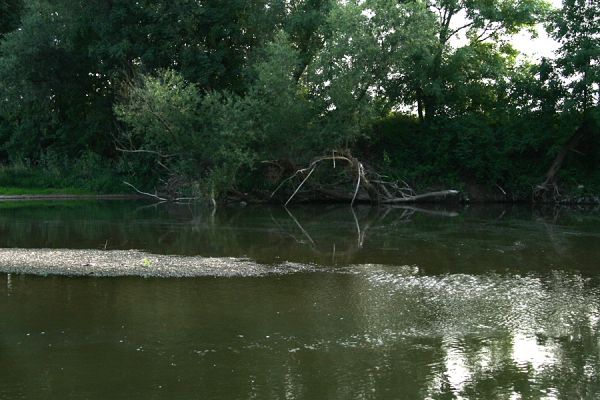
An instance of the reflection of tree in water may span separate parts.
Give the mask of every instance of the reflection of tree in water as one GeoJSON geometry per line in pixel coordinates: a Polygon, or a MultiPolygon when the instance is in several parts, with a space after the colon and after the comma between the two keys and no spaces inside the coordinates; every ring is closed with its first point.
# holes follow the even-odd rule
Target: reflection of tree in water
{"type": "MultiPolygon", "coordinates": [[[[398,224],[410,222],[411,218],[415,213],[420,212],[430,215],[446,217],[454,217],[459,215],[458,213],[449,211],[430,210],[411,206],[398,206],[394,207],[387,207],[381,208],[369,207],[367,213],[360,220],[354,207],[348,208],[348,212],[352,217],[356,231],[356,239],[354,244],[351,240],[346,246],[346,250],[341,251],[336,251],[336,241],[337,237],[334,236],[328,241],[333,242],[331,253],[332,263],[335,264],[339,261],[344,262],[348,262],[352,260],[354,254],[363,248],[367,234],[371,227],[380,224],[384,224],[389,229],[394,227],[398,224]],[[399,211],[394,218],[388,218],[392,211],[399,211]]],[[[314,253],[320,256],[329,255],[317,249],[316,244],[310,235],[290,210],[286,208],[285,210],[301,232],[308,240],[314,253]]],[[[346,241],[343,236],[339,239],[346,241]]],[[[302,241],[296,239],[297,242],[302,243],[302,241]]]]}
{"type": "Polygon", "coordinates": [[[398,264],[419,265],[422,271],[429,273],[496,270],[543,269],[553,265],[590,270],[595,256],[592,243],[599,238],[595,228],[598,222],[598,213],[562,212],[557,220],[550,218],[540,221],[537,216],[549,214],[524,208],[487,207],[483,209],[471,208],[457,212],[441,209],[348,207],[336,205],[313,207],[297,207],[287,210],[281,207],[237,208],[222,209],[217,212],[197,206],[141,205],[134,203],[96,203],[92,202],[56,206],[37,203],[26,206],[0,209],[0,247],[50,247],[128,249],[136,248],[158,253],[192,255],[246,257],[265,263],[287,261],[330,265],[359,264],[398,264]]]}
{"type": "Polygon", "coordinates": [[[360,298],[365,317],[365,329],[372,329],[371,334],[386,338],[391,353],[396,342],[410,338],[441,338],[435,345],[438,360],[432,360],[427,386],[428,398],[510,398],[514,391],[521,398],[553,398],[550,388],[554,388],[558,398],[595,398],[600,392],[598,375],[600,371],[598,325],[600,298],[598,288],[589,284],[581,276],[555,272],[544,276],[493,275],[489,276],[451,276],[431,277],[406,274],[402,275],[382,269],[366,279],[370,282],[386,289],[377,291],[357,288],[354,293],[365,293],[360,298]]]}
{"type": "Polygon", "coordinates": [[[362,248],[368,231],[375,222],[383,222],[392,227],[399,221],[405,223],[416,210],[407,207],[399,210],[370,208],[361,208],[356,211],[348,207],[331,206],[318,209],[302,208],[292,211],[279,207],[262,207],[257,209],[231,208],[214,213],[204,208],[186,205],[154,204],[133,207],[130,203],[77,203],[57,206],[36,203],[14,209],[0,210],[0,245],[4,247],[51,247],[127,249],[136,248],[162,253],[196,254],[216,256],[248,256],[265,261],[276,261],[288,255],[292,261],[326,262],[339,256],[341,261],[348,260],[362,248]],[[390,214],[396,218],[387,218],[390,214]]]}
{"type": "MultiPolygon", "coordinates": [[[[413,271],[391,272],[385,268],[371,275],[369,270],[350,271],[352,286],[345,287],[350,299],[345,306],[353,310],[352,333],[340,336],[325,332],[308,341],[300,335],[292,339],[280,338],[285,368],[294,398],[311,398],[301,394],[310,370],[317,369],[334,382],[344,382],[330,398],[346,398],[411,399],[416,398],[449,399],[462,398],[474,399],[517,398],[546,399],[595,398],[600,392],[598,377],[600,371],[598,334],[599,290],[577,275],[558,273],[541,276],[496,275],[489,277],[464,276],[456,277],[424,277],[413,271]],[[330,354],[332,364],[314,365],[306,360],[307,352],[320,360],[319,354],[330,354]],[[295,347],[293,355],[285,354],[286,345],[295,347]],[[357,374],[357,363],[362,373],[357,374]]],[[[327,326],[332,323],[323,315],[315,325],[327,326]]],[[[277,352],[278,345],[270,350],[277,352]]]]}

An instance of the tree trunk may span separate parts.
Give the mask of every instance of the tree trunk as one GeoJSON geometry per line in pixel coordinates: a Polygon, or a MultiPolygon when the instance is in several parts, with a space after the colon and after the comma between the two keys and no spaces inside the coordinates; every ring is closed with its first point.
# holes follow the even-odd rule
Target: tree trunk
{"type": "Polygon", "coordinates": [[[569,151],[573,150],[584,135],[585,131],[584,127],[579,127],[563,147],[557,155],[554,161],[546,174],[546,182],[551,183],[555,183],[557,174],[560,169],[561,168],[565,158],[569,151]]]}
{"type": "Polygon", "coordinates": [[[545,175],[545,181],[536,187],[534,191],[534,200],[537,198],[544,198],[546,193],[552,190],[557,198],[558,192],[556,181],[557,175],[561,168],[568,153],[574,149],[585,134],[586,130],[584,121],[564,145],[556,156],[553,162],[545,175]]]}
{"type": "Polygon", "coordinates": [[[421,88],[418,88],[416,92],[417,102],[418,114],[419,122],[422,123],[424,122],[424,113],[423,96],[423,92],[421,88]]]}

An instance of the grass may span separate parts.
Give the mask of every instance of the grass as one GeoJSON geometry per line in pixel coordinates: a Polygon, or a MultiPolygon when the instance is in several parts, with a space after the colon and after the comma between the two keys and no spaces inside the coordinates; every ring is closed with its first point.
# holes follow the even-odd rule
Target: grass
{"type": "Polygon", "coordinates": [[[23,162],[18,162],[11,165],[0,165],[0,195],[89,195],[123,193],[128,193],[122,183],[122,178],[109,162],[103,163],[99,160],[82,158],[71,162],[54,162],[36,166],[32,166],[23,162]]]}
{"type": "Polygon", "coordinates": [[[91,195],[98,194],[90,190],[78,188],[34,188],[4,187],[0,187],[0,196],[7,196],[30,195],[91,195]]]}

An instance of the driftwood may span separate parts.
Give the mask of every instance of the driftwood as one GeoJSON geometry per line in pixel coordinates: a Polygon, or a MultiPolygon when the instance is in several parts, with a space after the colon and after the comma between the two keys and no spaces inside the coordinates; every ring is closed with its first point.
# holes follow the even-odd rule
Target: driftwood
{"type": "MultiPolygon", "coordinates": [[[[177,156],[177,154],[164,154],[154,150],[134,148],[126,148],[122,146],[117,142],[115,149],[120,152],[124,153],[141,154],[149,154],[156,157],[156,164],[168,172],[167,178],[159,178],[161,193],[159,194],[155,187],[155,193],[144,192],[125,180],[123,183],[131,188],[137,193],[143,196],[153,199],[159,203],[168,202],[191,202],[201,199],[198,197],[183,197],[179,196],[182,188],[186,186],[185,179],[170,168],[167,164],[167,160],[177,156]]],[[[211,199],[214,205],[214,197],[211,193],[211,199]]]]}
{"type": "MultiPolygon", "coordinates": [[[[324,162],[330,161],[335,169],[339,163],[345,166],[354,183],[352,192],[341,191],[337,188],[324,188],[319,185],[312,186],[311,191],[331,200],[349,202],[352,206],[357,202],[367,202],[373,204],[383,204],[388,205],[435,201],[457,196],[459,192],[455,190],[447,190],[418,194],[405,182],[401,180],[391,180],[375,171],[372,167],[360,161],[347,152],[338,152],[334,151],[329,155],[319,157],[315,159],[304,168],[296,169],[291,162],[285,160],[271,161],[263,161],[262,164],[277,168],[280,178],[285,172],[291,175],[283,179],[271,194],[260,195],[253,201],[250,193],[241,193],[232,188],[229,193],[233,197],[241,201],[262,202],[272,199],[277,192],[288,183],[297,178],[301,179],[285,202],[286,206],[293,201],[301,190],[309,181],[318,167],[324,162]]],[[[118,147],[119,151],[130,153],[147,153],[157,156],[159,164],[169,171],[168,179],[161,179],[161,188],[160,193],[156,190],[152,193],[143,191],[128,182],[123,182],[137,193],[160,202],[192,202],[201,199],[196,197],[180,197],[182,187],[186,186],[185,180],[173,172],[159,160],[175,156],[170,154],[162,154],[148,149],[126,149],[118,147]]],[[[215,209],[216,202],[214,193],[210,193],[210,199],[215,209]]]]}
{"type": "Polygon", "coordinates": [[[355,188],[352,194],[318,187],[315,191],[327,197],[340,201],[347,200],[352,206],[357,201],[391,205],[394,204],[424,202],[444,199],[450,197],[458,196],[459,192],[455,190],[448,190],[417,194],[405,181],[392,181],[377,173],[349,154],[332,152],[332,154],[314,159],[307,167],[297,170],[290,176],[284,179],[271,194],[271,198],[287,183],[298,177],[303,178],[285,203],[286,207],[294,199],[300,190],[304,186],[320,164],[325,161],[332,161],[334,169],[338,161],[346,164],[350,173],[356,181],[355,188]],[[359,195],[362,188],[366,198],[359,195]]]}
{"type": "Polygon", "coordinates": [[[132,188],[136,192],[141,195],[154,199],[159,203],[170,202],[174,202],[178,203],[183,202],[191,202],[201,199],[198,197],[160,197],[156,191],[153,195],[152,193],[144,192],[140,190],[130,183],[123,180],[123,184],[124,184],[132,188]]]}
{"type": "Polygon", "coordinates": [[[438,200],[458,195],[460,191],[454,190],[445,190],[443,191],[439,191],[426,193],[418,195],[410,196],[402,198],[397,198],[385,199],[381,202],[384,204],[411,203],[422,202],[429,201],[438,200]]]}
{"type": "Polygon", "coordinates": [[[152,198],[160,202],[165,202],[169,200],[166,198],[161,197],[156,193],[154,194],[146,192],[141,191],[129,182],[123,181],[123,185],[124,184],[130,187],[136,192],[141,195],[152,198]]]}

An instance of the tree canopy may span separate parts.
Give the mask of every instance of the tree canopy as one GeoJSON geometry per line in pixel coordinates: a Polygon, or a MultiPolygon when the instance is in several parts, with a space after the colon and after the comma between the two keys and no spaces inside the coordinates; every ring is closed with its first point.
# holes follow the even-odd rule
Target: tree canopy
{"type": "Polygon", "coordinates": [[[262,186],[255,178],[266,163],[297,166],[329,151],[350,151],[363,155],[389,173],[428,185],[440,179],[497,186],[523,193],[541,179],[565,146],[574,149],[581,140],[595,153],[579,157],[568,174],[573,182],[596,179],[590,167],[597,160],[600,46],[599,10],[592,0],[564,0],[562,10],[553,10],[546,0],[291,0],[228,1],[164,0],[76,2],[61,0],[0,0],[0,162],[43,166],[60,159],[64,166],[77,159],[96,160],[119,175],[132,176],[140,182],[184,182],[181,190],[207,193],[262,186]],[[526,61],[510,43],[514,35],[543,23],[561,48],[554,60],[526,61]],[[531,157],[539,161],[533,171],[528,163],[531,157]],[[574,143],[571,139],[574,131],[583,132],[574,143]]]}

